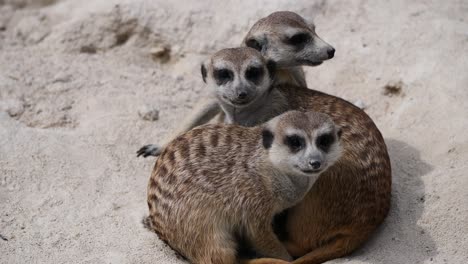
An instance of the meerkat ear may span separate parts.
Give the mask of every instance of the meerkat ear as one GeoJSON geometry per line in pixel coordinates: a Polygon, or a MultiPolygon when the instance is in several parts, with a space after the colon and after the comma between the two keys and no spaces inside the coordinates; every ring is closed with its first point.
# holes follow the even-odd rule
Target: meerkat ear
{"type": "Polygon", "coordinates": [[[342,133],[342,128],[338,126],[337,127],[337,133],[338,139],[341,139],[342,133]]]}
{"type": "Polygon", "coordinates": [[[201,72],[203,81],[206,83],[207,72],[206,69],[205,65],[202,63],[201,66],[201,72]]]}
{"type": "Polygon", "coordinates": [[[270,78],[273,79],[275,78],[276,68],[276,63],[272,60],[268,60],[266,65],[269,72],[270,78]]]}
{"type": "Polygon", "coordinates": [[[251,37],[245,40],[244,43],[246,46],[257,50],[258,51],[262,53],[263,56],[266,51],[268,42],[266,37],[264,36],[260,37],[256,36],[258,37],[251,37]]]}
{"type": "Polygon", "coordinates": [[[259,41],[254,38],[250,38],[246,40],[245,43],[246,46],[249,47],[253,48],[261,52],[263,47],[262,46],[259,41]]]}
{"type": "Polygon", "coordinates": [[[267,128],[264,128],[262,132],[262,138],[263,146],[267,149],[271,148],[274,138],[274,136],[272,132],[267,128]]]}
{"type": "Polygon", "coordinates": [[[307,18],[309,19],[304,19],[304,21],[310,29],[314,31],[315,33],[315,26],[314,19],[312,18],[307,18]]]}

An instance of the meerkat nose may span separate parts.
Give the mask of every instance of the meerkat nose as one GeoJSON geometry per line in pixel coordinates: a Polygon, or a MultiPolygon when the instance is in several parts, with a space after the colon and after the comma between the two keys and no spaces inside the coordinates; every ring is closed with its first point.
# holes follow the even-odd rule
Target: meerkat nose
{"type": "Polygon", "coordinates": [[[238,93],[238,98],[241,99],[245,99],[247,97],[247,93],[245,92],[242,92],[238,93]]]}
{"type": "Polygon", "coordinates": [[[328,50],[327,51],[329,58],[329,59],[333,58],[335,53],[335,49],[333,48],[332,48],[328,50]]]}
{"type": "Polygon", "coordinates": [[[322,162],[313,160],[308,163],[311,165],[312,169],[317,170],[321,168],[321,163],[322,162]]]}

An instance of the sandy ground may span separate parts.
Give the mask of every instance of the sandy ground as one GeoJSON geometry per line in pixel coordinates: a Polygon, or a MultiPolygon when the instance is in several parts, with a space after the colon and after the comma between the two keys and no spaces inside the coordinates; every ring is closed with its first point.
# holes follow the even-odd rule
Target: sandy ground
{"type": "Polygon", "coordinates": [[[58,1],[48,0],[0,0],[0,263],[184,263],[153,234],[143,229],[139,221],[146,212],[146,184],[155,159],[137,159],[134,152],[143,144],[157,142],[180,121],[207,92],[199,73],[199,63],[209,54],[219,49],[238,45],[249,28],[257,19],[277,10],[292,10],[316,21],[318,34],[337,49],[336,57],[322,66],[306,69],[309,87],[364,104],[386,139],[393,165],[393,203],[389,217],[368,243],[354,254],[332,263],[468,263],[468,73],[468,1],[259,1],[205,2],[133,0],[58,1]],[[159,111],[159,120],[146,121],[138,115],[154,108],[159,111]],[[402,81],[402,89],[394,94],[384,94],[384,85],[402,81]],[[159,50],[163,56],[151,56],[159,50]]]}

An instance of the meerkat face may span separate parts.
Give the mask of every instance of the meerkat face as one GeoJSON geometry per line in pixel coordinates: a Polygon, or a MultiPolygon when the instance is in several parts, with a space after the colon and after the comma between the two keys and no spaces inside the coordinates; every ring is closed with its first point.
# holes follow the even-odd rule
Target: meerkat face
{"type": "Polygon", "coordinates": [[[311,66],[319,65],[325,60],[333,58],[335,51],[333,47],[321,39],[315,32],[315,26],[312,22],[308,22],[303,18],[295,13],[286,11],[282,11],[273,13],[255,23],[243,41],[243,45],[254,48],[261,52],[263,56],[274,61],[279,68],[283,68],[306,65],[311,66]]]}
{"type": "Polygon", "coordinates": [[[238,48],[224,49],[215,53],[207,63],[202,64],[201,69],[203,80],[213,88],[216,95],[221,101],[238,108],[245,107],[252,103],[269,89],[271,85],[274,71],[274,62],[267,63],[261,54],[252,48],[244,47],[238,48]]]}
{"type": "Polygon", "coordinates": [[[268,151],[269,158],[273,166],[285,173],[294,175],[309,176],[316,176],[325,170],[339,159],[341,152],[340,141],[341,131],[327,115],[321,113],[309,112],[290,111],[273,119],[266,124],[262,133],[263,145],[268,151]]]}

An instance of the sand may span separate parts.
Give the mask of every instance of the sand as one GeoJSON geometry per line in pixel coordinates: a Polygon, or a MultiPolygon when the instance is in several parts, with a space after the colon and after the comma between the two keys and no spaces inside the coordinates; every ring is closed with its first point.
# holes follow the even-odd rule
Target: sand
{"type": "Polygon", "coordinates": [[[155,159],[136,158],[135,152],[141,145],[159,141],[189,113],[198,100],[208,93],[199,73],[199,63],[215,50],[239,45],[245,33],[256,20],[276,10],[292,10],[315,20],[318,34],[337,49],[335,58],[318,67],[306,69],[308,86],[362,104],[383,133],[388,146],[393,168],[393,200],[389,216],[367,244],[352,255],[329,263],[468,263],[468,73],[468,3],[464,1],[257,1],[208,1],[204,2],[133,0],[58,1],[48,0],[0,0],[0,263],[184,263],[152,233],[142,227],[140,220],[146,213],[146,185],[155,159]]]}

